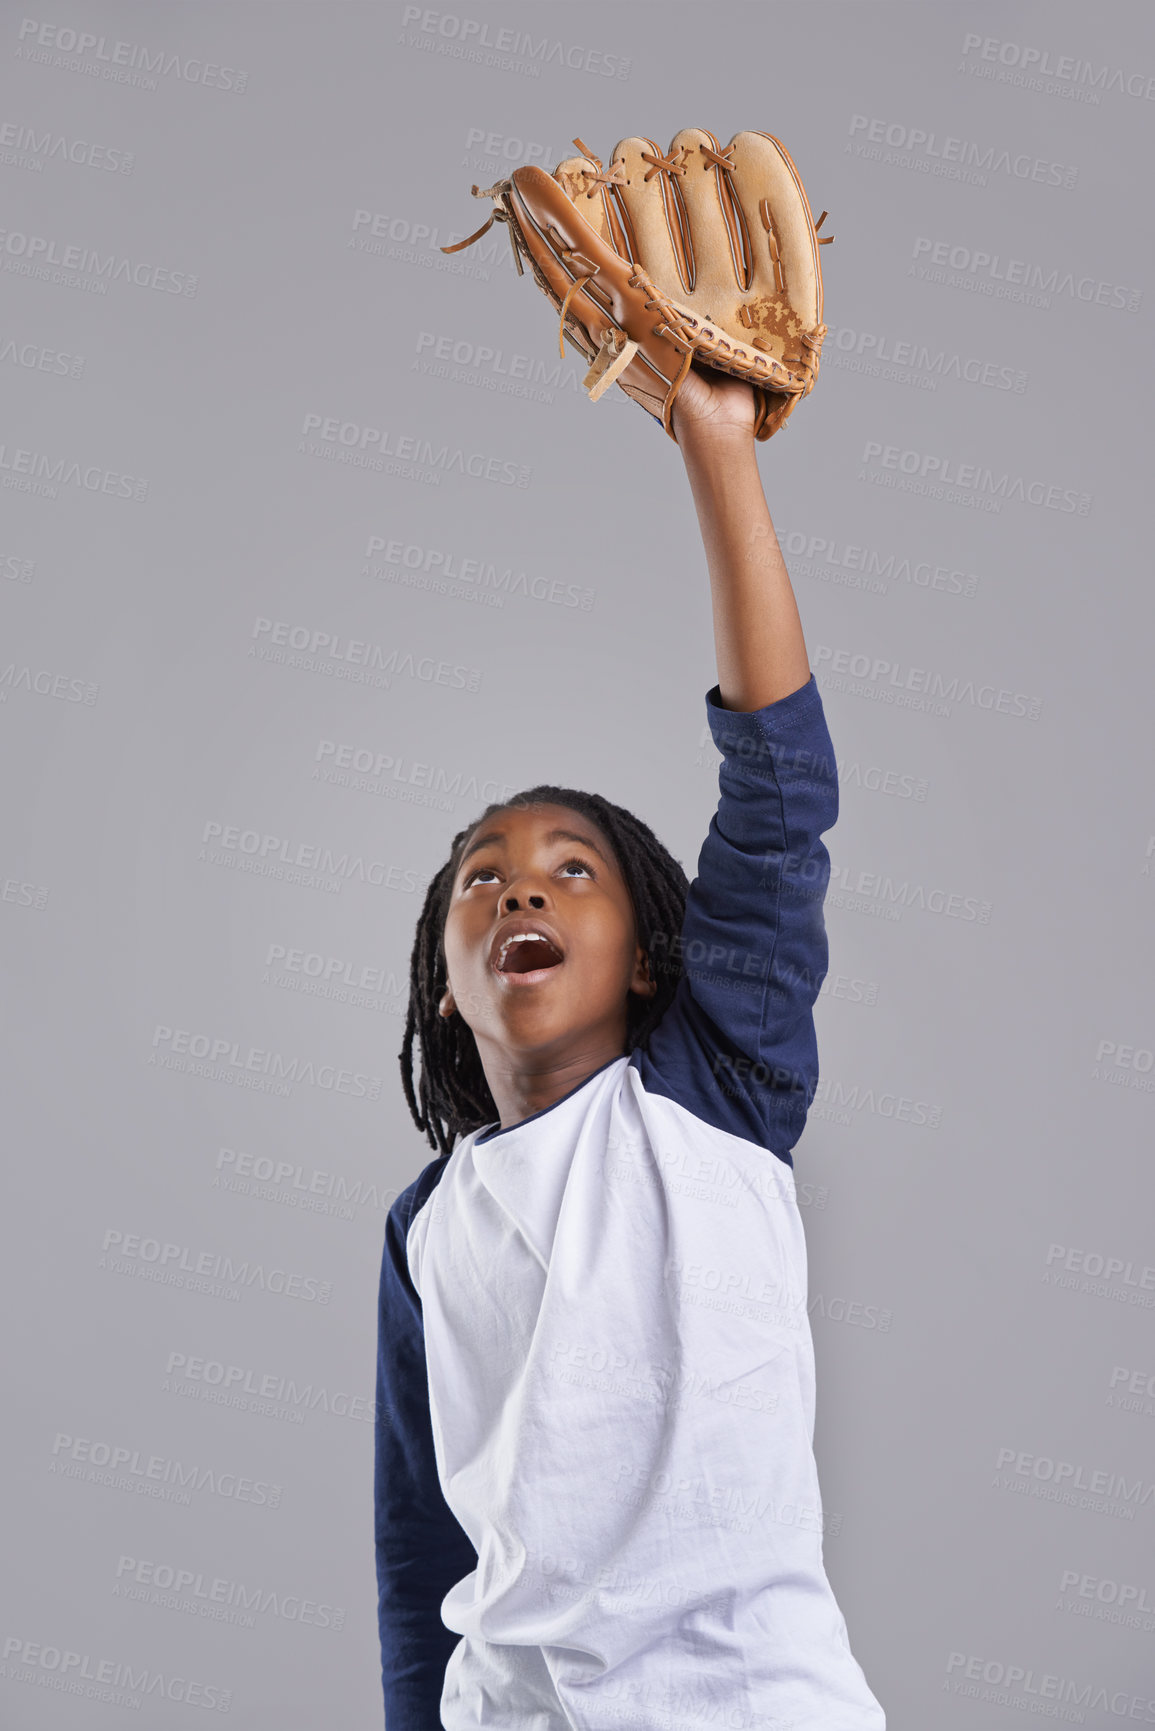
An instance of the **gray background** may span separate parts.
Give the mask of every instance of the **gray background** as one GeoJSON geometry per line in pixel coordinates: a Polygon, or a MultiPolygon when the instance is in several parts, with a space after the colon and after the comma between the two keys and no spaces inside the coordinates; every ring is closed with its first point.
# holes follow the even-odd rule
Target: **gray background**
{"type": "Polygon", "coordinates": [[[5,777],[0,923],[5,959],[7,1400],[0,1714],[11,1727],[203,1726],[216,1714],[253,1731],[365,1731],[381,1722],[370,1506],[375,1303],[385,1210],[432,1155],[408,1120],[397,1075],[409,950],[424,884],[486,800],[543,778],[598,790],[643,815],[692,873],[717,795],[703,696],[715,679],[707,576],[677,448],[617,390],[590,406],[543,296],[514,274],[503,228],[451,260],[437,248],[473,230],[491,206],[468,195],[527,159],[554,165],[578,134],[605,158],[623,135],[764,128],[784,139],[837,244],[824,250],[828,336],[816,392],[758,455],[839,757],[842,798],[827,911],[832,966],[818,1008],[823,1081],[796,1163],[809,1246],[827,1563],[859,1658],[896,1731],[1023,1726],[1038,1708],[1071,1724],[1155,1723],[1155,1384],[1150,921],[1155,835],[1150,779],[1149,434],[1151,255],[1144,200],[1155,97],[1155,18],[1143,4],[479,5],[239,4],[6,7],[0,43],[2,469],[0,721],[5,777]],[[268,654],[289,630],[319,641],[310,667],[268,654]]]}

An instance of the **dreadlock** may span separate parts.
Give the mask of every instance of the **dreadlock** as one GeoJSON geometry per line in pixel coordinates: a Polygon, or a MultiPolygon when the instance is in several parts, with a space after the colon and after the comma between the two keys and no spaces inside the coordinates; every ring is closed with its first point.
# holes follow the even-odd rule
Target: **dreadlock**
{"type": "Polygon", "coordinates": [[[458,1135],[479,1129],[499,1116],[484,1074],[474,1035],[459,1013],[443,1019],[436,1009],[448,977],[442,937],[453,884],[466,841],[495,812],[541,803],[565,805],[598,824],[610,841],[633,902],[638,938],[649,959],[650,977],[657,980],[657,992],[648,1000],[630,992],[627,1003],[627,1050],[643,1046],[675,994],[682,967],[672,944],[680,932],[689,882],[682,867],[641,819],[602,796],[550,785],[538,785],[505,802],[493,803],[453,838],[450,857],[430,882],[411,953],[409,1002],[400,1063],[405,1096],[414,1122],[433,1148],[449,1155],[458,1135]],[[412,1079],[414,1035],[420,1038],[421,1064],[416,1093],[412,1079]]]}

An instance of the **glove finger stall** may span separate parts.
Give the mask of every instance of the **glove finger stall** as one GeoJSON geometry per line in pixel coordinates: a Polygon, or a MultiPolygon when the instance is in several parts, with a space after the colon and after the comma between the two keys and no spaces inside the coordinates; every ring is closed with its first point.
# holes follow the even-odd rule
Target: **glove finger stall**
{"type": "Polygon", "coordinates": [[[630,257],[641,264],[655,281],[665,283],[673,293],[679,284],[684,295],[692,293],[694,282],[694,253],[688,217],[681,191],[681,168],[663,168],[664,157],[654,140],[642,137],[631,137],[618,141],[610,163],[622,179],[618,186],[608,190],[624,210],[632,241],[630,257]]]}

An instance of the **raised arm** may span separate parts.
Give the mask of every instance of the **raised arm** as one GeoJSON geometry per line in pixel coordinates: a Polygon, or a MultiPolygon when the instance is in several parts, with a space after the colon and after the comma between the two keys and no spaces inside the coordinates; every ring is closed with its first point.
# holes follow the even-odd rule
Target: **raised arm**
{"type": "Polygon", "coordinates": [[[819,1073],[812,1009],[828,965],[823,910],[830,861],[821,837],[838,818],[838,775],[818,687],[810,673],[798,610],[769,516],[754,453],[751,387],[721,376],[707,383],[692,373],[675,403],[674,424],[699,516],[712,588],[719,685],[707,694],[706,715],[718,751],[720,802],[702,847],[676,946],[682,978],[676,996],[636,1061],[648,1088],[667,1095],[700,1117],[787,1159],[802,1132],[819,1073]]]}
{"type": "Polygon", "coordinates": [[[778,546],[756,459],[753,391],[748,384],[715,372],[709,379],[692,368],[675,402],[673,423],[697,511],[711,582],[718,682],[724,708],[749,713],[790,694],[809,681],[810,671],[801,623],[788,572],[778,546]]]}

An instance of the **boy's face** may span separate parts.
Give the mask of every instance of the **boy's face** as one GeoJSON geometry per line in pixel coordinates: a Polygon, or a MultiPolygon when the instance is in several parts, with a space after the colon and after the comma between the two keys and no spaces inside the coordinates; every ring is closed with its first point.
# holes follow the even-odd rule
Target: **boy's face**
{"type": "Polygon", "coordinates": [[[495,812],[470,835],[454,880],[443,935],[449,985],[439,1004],[443,1016],[456,1008],[475,1036],[485,1070],[532,1058],[548,1064],[589,1058],[596,1065],[625,1050],[628,993],[650,998],[656,990],[637,939],[632,899],[608,838],[599,826],[566,805],[543,804],[495,812]],[[507,934],[538,929],[553,947],[529,941],[500,948],[507,934]]]}

